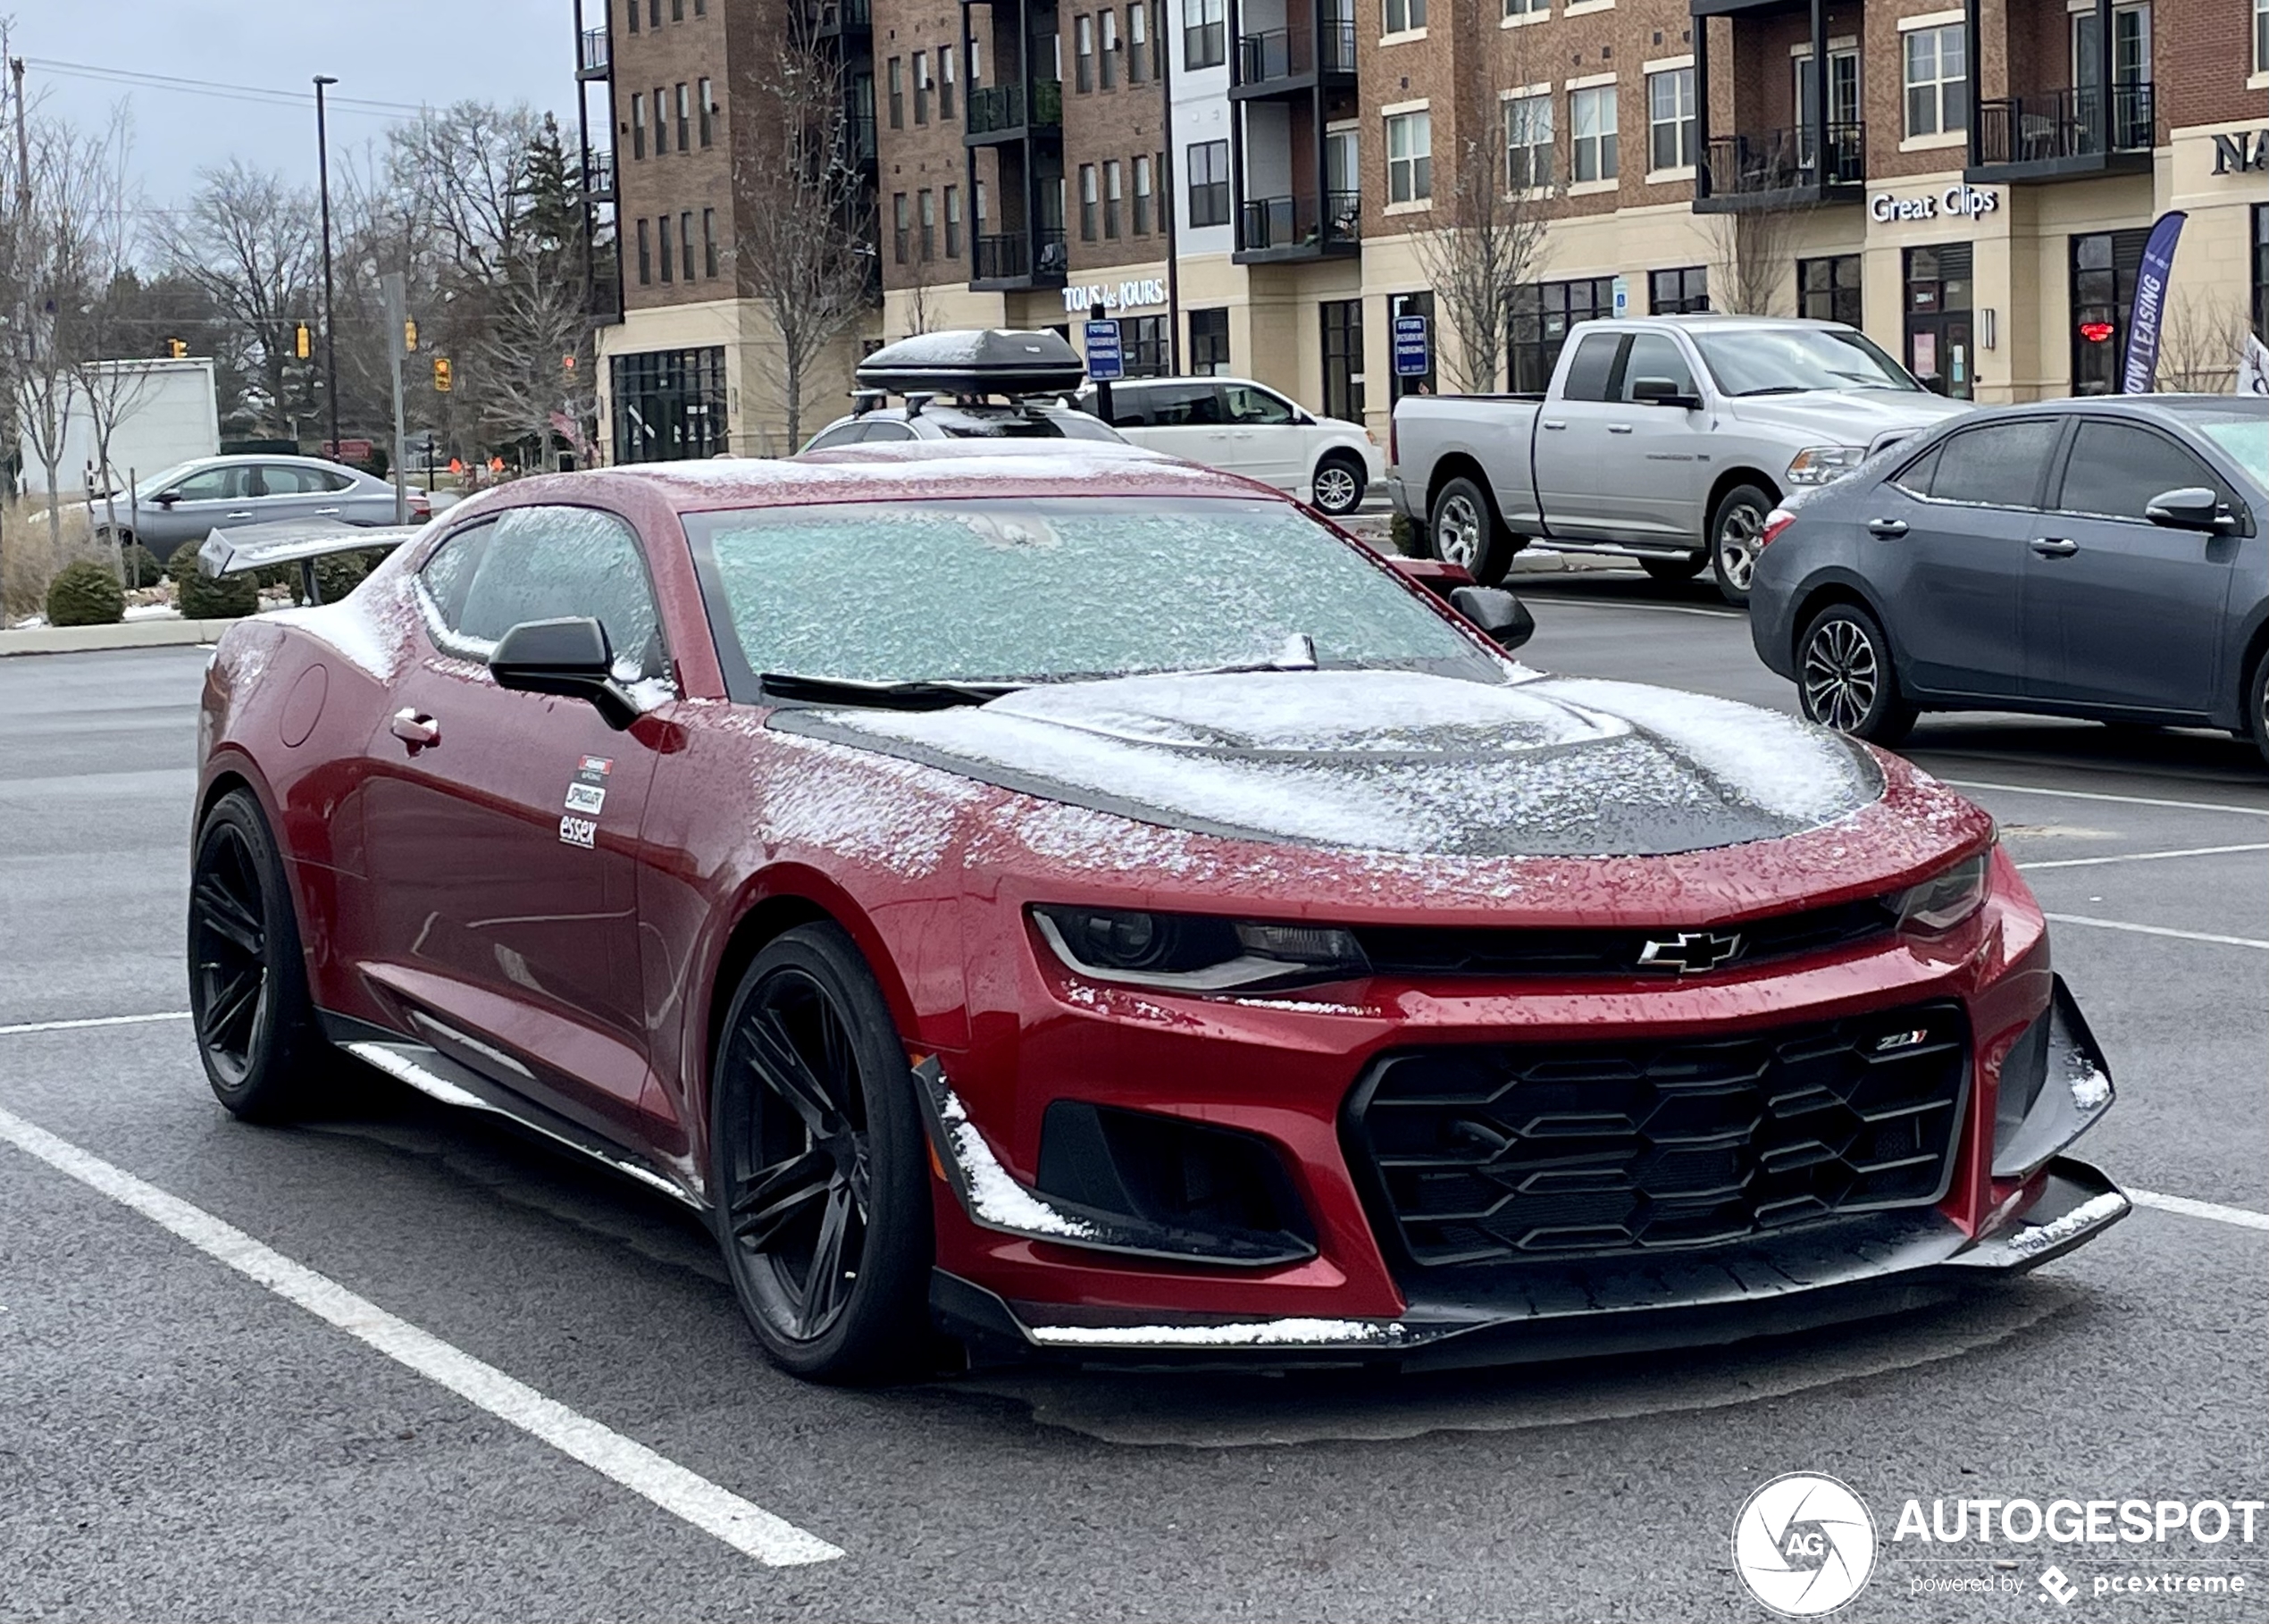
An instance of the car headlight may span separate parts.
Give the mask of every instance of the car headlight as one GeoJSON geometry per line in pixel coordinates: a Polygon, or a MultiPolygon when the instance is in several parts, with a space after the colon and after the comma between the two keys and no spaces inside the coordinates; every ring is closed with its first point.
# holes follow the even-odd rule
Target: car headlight
{"type": "Polygon", "coordinates": [[[1980,908],[1990,887],[1991,849],[1964,859],[1936,875],[1896,895],[1900,929],[1938,933],[1952,930],[1980,908]]]}
{"type": "Polygon", "coordinates": [[[1850,446],[1819,446],[1799,450],[1788,466],[1787,480],[1796,485],[1821,485],[1828,483],[1857,467],[1865,458],[1865,448],[1850,446]]]}
{"type": "Polygon", "coordinates": [[[1066,967],[1097,980],[1163,989],[1203,992],[1342,979],[1369,973],[1369,964],[1352,933],[1343,928],[1231,920],[1212,917],[1059,905],[1035,905],[1031,911],[1036,927],[1066,967]]]}

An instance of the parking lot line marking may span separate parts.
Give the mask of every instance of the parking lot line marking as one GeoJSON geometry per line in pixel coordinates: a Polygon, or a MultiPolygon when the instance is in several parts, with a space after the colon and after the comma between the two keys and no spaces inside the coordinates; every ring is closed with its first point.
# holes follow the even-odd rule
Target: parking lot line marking
{"type": "Polygon", "coordinates": [[[2044,912],[2044,918],[2057,923],[2076,925],[2154,936],[2265,950],[2269,950],[2269,941],[2181,930],[2065,913],[2044,912]]]}
{"type": "Polygon", "coordinates": [[[187,1019],[190,1017],[188,1010],[55,1020],[0,1025],[0,1036],[115,1026],[187,1019]]]}
{"type": "Polygon", "coordinates": [[[486,1411],[539,1439],[743,1553],[770,1567],[834,1561],[844,1552],[346,1290],[334,1281],[278,1253],[239,1229],[5,1110],[0,1110],[0,1138],[90,1188],[131,1209],[203,1252],[486,1411]]]}
{"type": "Polygon", "coordinates": [[[2269,816],[2269,808],[2202,802],[2112,793],[1947,778],[1940,781],[1954,788],[2059,798],[2168,808],[2258,816],[2269,816]]]}
{"type": "Polygon", "coordinates": [[[2184,1216],[2211,1220],[2262,1231],[2269,1231],[2269,1215],[2255,1210],[2142,1190],[2129,1188],[2123,1193],[2136,1204],[2184,1216]]]}
{"type": "Polygon", "coordinates": [[[2015,865],[2022,871],[2090,866],[2130,862],[2263,851],[2269,851],[2269,841],[2198,848],[2161,850],[2071,858],[2025,862],[2015,865]]]}

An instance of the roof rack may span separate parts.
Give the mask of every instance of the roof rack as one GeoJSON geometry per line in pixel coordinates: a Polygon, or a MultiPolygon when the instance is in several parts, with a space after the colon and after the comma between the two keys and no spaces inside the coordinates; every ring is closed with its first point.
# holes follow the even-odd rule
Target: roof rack
{"type": "Polygon", "coordinates": [[[1049,331],[966,330],[920,333],[881,348],[861,361],[854,374],[860,394],[874,392],[1021,397],[1060,394],[1076,390],[1084,380],[1084,364],[1064,338],[1049,331]]]}

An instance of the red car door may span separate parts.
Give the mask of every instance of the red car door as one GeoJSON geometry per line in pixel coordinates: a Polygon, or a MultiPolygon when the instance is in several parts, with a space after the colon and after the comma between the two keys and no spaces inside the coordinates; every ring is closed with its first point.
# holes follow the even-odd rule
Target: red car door
{"type": "Polygon", "coordinates": [[[636,898],[641,820],[666,725],[651,716],[617,732],[587,702],[503,690],[488,675],[484,653],[512,624],[564,615],[593,615],[607,628],[622,678],[656,682],[666,668],[654,599],[635,533],[624,519],[590,508],[521,507],[448,539],[421,569],[425,626],[367,749],[373,767],[364,815],[374,931],[366,974],[384,989],[411,1030],[453,1059],[614,1137],[649,1144],[666,1109],[650,1084],[639,966],[636,898]]]}

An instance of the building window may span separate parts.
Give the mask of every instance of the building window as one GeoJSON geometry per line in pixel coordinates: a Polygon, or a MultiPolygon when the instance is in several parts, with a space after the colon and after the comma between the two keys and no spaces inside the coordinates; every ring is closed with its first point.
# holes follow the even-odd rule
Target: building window
{"type": "Polygon", "coordinates": [[[1362,300],[1324,301],[1320,306],[1324,389],[1323,413],[1328,416],[1361,423],[1364,413],[1362,300]]]}
{"type": "Polygon", "coordinates": [[[1189,337],[1189,372],[1195,376],[1225,374],[1230,367],[1228,315],[1227,308],[1193,309],[1188,315],[1189,337]]]}
{"type": "Polygon", "coordinates": [[[1078,170],[1080,198],[1080,237],[1083,241],[1094,241],[1097,236],[1098,185],[1096,167],[1092,164],[1081,164],[1078,170]]]}
{"type": "Polygon", "coordinates": [[[649,220],[641,216],[636,222],[637,255],[637,276],[640,286],[650,285],[652,280],[652,256],[649,220]]]}
{"type": "Polygon", "coordinates": [[[1193,70],[1221,65],[1226,60],[1225,0],[1183,0],[1185,68],[1193,70]]]}
{"type": "Polygon", "coordinates": [[[671,21],[682,21],[685,18],[685,0],[671,0],[671,21]]]}
{"type": "Polygon", "coordinates": [[[1520,191],[1549,188],[1553,182],[1554,143],[1552,96],[1547,94],[1507,97],[1503,104],[1508,190],[1520,191]]]}
{"type": "Polygon", "coordinates": [[[657,156],[666,155],[668,150],[668,105],[666,89],[657,86],[652,94],[654,151],[657,156]]]}
{"type": "Polygon", "coordinates": [[[1082,14],[1075,19],[1076,89],[1080,92],[1091,92],[1094,88],[1094,38],[1093,16],[1082,14]]]}
{"type": "Polygon", "coordinates": [[[956,118],[957,55],[952,50],[942,48],[938,54],[939,81],[938,86],[939,113],[942,120],[950,121],[956,118]]]}
{"type": "Polygon", "coordinates": [[[1503,15],[1509,18],[1546,14],[1549,10],[1549,0],[1503,0],[1503,15]]]}
{"type": "Polygon", "coordinates": [[[918,193],[920,242],[920,259],[925,264],[936,259],[936,199],[934,190],[925,188],[918,193]]]}
{"type": "Polygon", "coordinates": [[[1798,314],[1806,319],[1831,321],[1859,328],[1863,323],[1862,283],[1862,255],[1854,254],[1799,260],[1797,264],[1798,314]]]}
{"type": "Polygon", "coordinates": [[[1130,84],[1143,83],[1151,76],[1150,38],[1147,4],[1136,4],[1128,6],[1126,14],[1127,55],[1127,79],[1130,84]]]}
{"type": "Polygon", "coordinates": [[[1611,317],[1613,307],[1613,278],[1601,277],[1566,281],[1523,285],[1513,289],[1513,308],[1508,337],[1510,389],[1522,392],[1543,392],[1549,381],[1570,329],[1583,321],[1611,317]]]}
{"type": "Polygon", "coordinates": [[[1389,204],[1423,202],[1430,198],[1430,111],[1419,111],[1386,117],[1389,204]]]}
{"type": "Polygon", "coordinates": [[[900,192],[892,196],[893,258],[895,264],[903,264],[908,262],[910,243],[910,220],[908,198],[907,193],[900,192]]]}
{"type": "Polygon", "coordinates": [[[2269,0],[2254,0],[2254,66],[2256,72],[2269,72],[2269,0]]]}
{"type": "Polygon", "coordinates": [[[694,215],[692,211],[682,211],[679,219],[680,261],[684,280],[691,283],[696,278],[696,261],[694,248],[694,215]]]}
{"type": "Polygon", "coordinates": [[[1168,318],[1162,314],[1120,318],[1119,322],[1124,373],[1129,379],[1168,376],[1168,318]]]}
{"type": "Polygon", "coordinates": [[[694,0],[693,13],[697,18],[706,17],[707,13],[707,0],[694,0]]]}
{"type": "Polygon", "coordinates": [[[647,121],[646,101],[642,93],[633,93],[631,97],[632,126],[632,146],[633,158],[641,160],[646,156],[647,137],[647,121]]]}
{"type": "Polygon", "coordinates": [[[1097,14],[1099,35],[1099,77],[1101,87],[1107,90],[1116,88],[1118,77],[1118,54],[1119,48],[1117,13],[1106,9],[1097,14]]]}
{"type": "Polygon", "coordinates": [[[962,233],[963,221],[959,187],[948,185],[943,190],[945,256],[950,261],[959,262],[962,256],[962,233]]]}
{"type": "Polygon", "coordinates": [[[1698,266],[1654,271],[1650,273],[1650,314],[1662,315],[1707,313],[1710,309],[1706,268],[1698,266]]]}
{"type": "Polygon", "coordinates": [[[2269,205],[2255,205],[2252,211],[2254,231],[2253,270],[2253,315],[2256,334],[2269,343],[2269,205]]]}
{"type": "Polygon", "coordinates": [[[726,405],[724,350],[720,347],[620,356],[612,358],[612,407],[615,460],[619,464],[712,457],[726,448],[726,405]]]}
{"type": "Polygon", "coordinates": [[[634,35],[641,31],[641,0],[629,0],[626,6],[628,32],[634,35]]]}
{"type": "Polygon", "coordinates": [[[933,88],[928,53],[924,51],[913,53],[912,59],[914,122],[917,127],[926,127],[929,121],[933,88]]]}
{"type": "Polygon", "coordinates": [[[1153,185],[1152,162],[1149,155],[1139,155],[1134,161],[1133,235],[1148,236],[1151,230],[1153,185]]]}
{"type": "Polygon", "coordinates": [[[1428,328],[1428,368],[1422,374],[1406,375],[1396,372],[1392,378],[1390,398],[1396,400],[1411,394],[1430,395],[1438,391],[1436,367],[1435,297],[1431,290],[1389,295],[1388,312],[1391,319],[1414,315],[1426,319],[1428,328]]]}
{"type": "Polygon", "coordinates": [[[1650,169],[1659,172],[1694,168],[1696,162],[1695,71],[1689,66],[1648,75],[1650,142],[1650,169]]]}
{"type": "Polygon", "coordinates": [[[1973,319],[1973,247],[1968,242],[1907,248],[1904,253],[1906,362],[1910,371],[1933,391],[1955,398],[1972,398],[1975,384],[1971,363],[1973,319]]]}
{"type": "Polygon", "coordinates": [[[2070,307],[2072,314],[2072,394],[2078,396],[2118,393],[2138,274],[2149,230],[2139,229],[2073,236],[2071,239],[2070,307]]]}
{"type": "Polygon", "coordinates": [[[887,64],[887,113],[889,127],[893,130],[904,129],[904,63],[901,57],[891,57],[887,64]]]}
{"type": "Polygon", "coordinates": [[[706,149],[714,145],[714,129],[716,119],[716,106],[711,79],[702,78],[698,81],[697,98],[699,145],[706,149]]]}
{"type": "Polygon", "coordinates": [[[665,285],[672,284],[674,279],[673,267],[674,261],[672,224],[669,217],[664,214],[656,221],[658,247],[659,281],[665,285]]]}
{"type": "Polygon", "coordinates": [[[1103,234],[1106,240],[1118,239],[1121,234],[1123,188],[1123,170],[1120,161],[1114,159],[1103,163],[1103,234]]]}
{"type": "Polygon", "coordinates": [[[648,0],[648,13],[649,28],[658,30],[662,25],[661,0],[648,0]]]}
{"type": "Polygon", "coordinates": [[[711,280],[719,275],[719,252],[716,231],[716,212],[714,208],[703,208],[702,213],[702,234],[703,238],[705,276],[711,280]]]}
{"type": "Polygon", "coordinates": [[[1575,90],[1570,96],[1571,113],[1571,180],[1581,183],[1616,180],[1619,172],[1617,86],[1606,85],[1575,90]]]}
{"type": "Polygon", "coordinates": [[[1189,223],[1193,228],[1227,225],[1230,213],[1230,190],[1227,141],[1223,140],[1193,145],[1188,148],[1189,197],[1189,223]]]}
{"type": "Polygon", "coordinates": [[[1906,135],[1911,138],[1961,131],[1967,129],[1967,75],[1964,30],[1962,23],[1909,30],[1904,37],[1906,135]]]}
{"type": "Polygon", "coordinates": [[[676,121],[676,143],[678,150],[682,153],[690,150],[691,146],[691,99],[689,85],[682,82],[674,87],[674,97],[676,121]]]}
{"type": "Polygon", "coordinates": [[[1426,29],[1427,25],[1427,0],[1384,0],[1383,33],[1394,35],[1426,29]]]}

